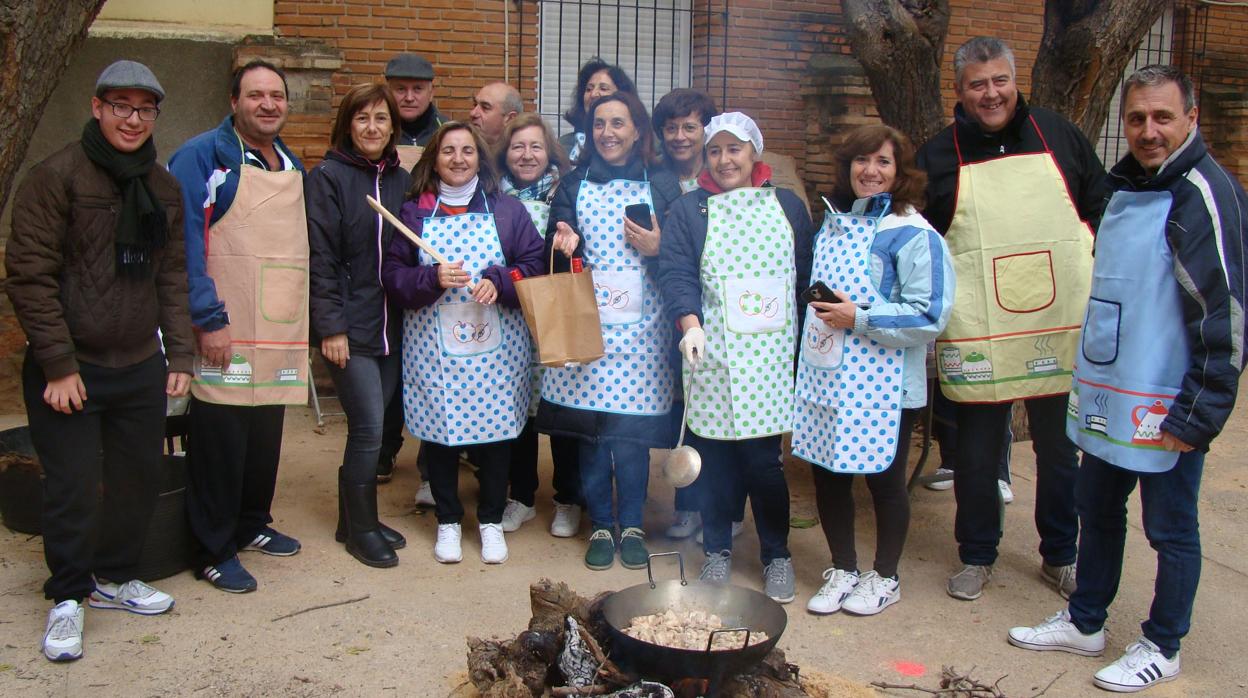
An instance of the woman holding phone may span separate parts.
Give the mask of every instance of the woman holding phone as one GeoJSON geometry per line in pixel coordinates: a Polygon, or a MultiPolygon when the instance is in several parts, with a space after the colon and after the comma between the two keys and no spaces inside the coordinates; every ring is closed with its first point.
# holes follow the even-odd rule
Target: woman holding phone
{"type": "Polygon", "coordinates": [[[888,126],[874,124],[853,130],[835,154],[833,200],[815,240],[812,278],[822,299],[809,302],[798,364],[792,453],[812,464],[818,511],[833,563],[822,575],[827,581],[808,603],[810,613],[829,614],[842,609],[856,615],[875,615],[900,599],[898,568],[910,517],[905,471],[910,437],[918,409],[926,404],[926,346],[945,329],[954,299],[955,282],[949,252],[943,239],[921,215],[927,177],[915,167],[913,147],[904,135],[888,126]],[[860,573],[855,549],[852,476],[864,475],[875,507],[876,547],[873,569],[860,573]]]}
{"type": "Polygon", "coordinates": [[[593,363],[546,370],[538,419],[539,430],[553,435],[578,438],[581,487],[593,528],[584,562],[590,569],[607,569],[614,564],[618,523],[620,560],[626,568],[642,568],[648,563],[642,519],[648,481],[650,448],[671,448],[673,437],[669,415],[673,394],[672,369],[669,356],[671,326],[665,316],[655,277],[662,225],[669,204],[681,194],[675,177],[653,165],[653,137],[644,105],[630,92],[619,92],[596,99],[589,106],[583,128],[590,136],[575,170],[563,179],[553,199],[547,244],[562,253],[555,265],[567,269],[570,256],[583,257],[587,271],[592,272],[597,292],[605,355],[593,363]],[[612,501],[618,499],[618,518],[612,501]]]}

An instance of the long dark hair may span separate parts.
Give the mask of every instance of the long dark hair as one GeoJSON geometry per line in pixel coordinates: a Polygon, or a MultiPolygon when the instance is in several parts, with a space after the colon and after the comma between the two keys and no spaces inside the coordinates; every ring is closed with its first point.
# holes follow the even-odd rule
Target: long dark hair
{"type": "Polygon", "coordinates": [[[600,158],[593,137],[593,122],[597,109],[610,102],[620,102],[626,106],[638,136],[629,157],[629,162],[639,156],[647,167],[654,165],[656,161],[653,130],[649,126],[649,116],[644,106],[635,94],[624,92],[618,92],[600,97],[591,103],[581,127],[586,136],[586,142],[579,155],[576,164],[578,166],[587,166],[595,156],[600,158]]]}
{"type": "Polygon", "coordinates": [[[924,208],[927,179],[926,173],[917,167],[915,161],[915,150],[908,138],[898,130],[883,124],[861,126],[851,131],[834,155],[834,181],[832,193],[832,201],[841,211],[848,211],[856,198],[852,188],[850,170],[854,157],[876,153],[887,141],[893,144],[896,174],[891,193],[893,210],[900,214],[909,207],[918,212],[924,208]]]}
{"type": "Polygon", "coordinates": [[[470,124],[457,121],[448,121],[443,123],[430,139],[417,163],[412,169],[412,186],[408,194],[408,199],[417,200],[425,192],[437,193],[440,178],[436,171],[437,157],[443,141],[448,133],[459,130],[468,131],[472,136],[478,155],[478,170],[479,188],[489,195],[498,190],[498,177],[488,144],[479,130],[470,124]]]}
{"type": "Polygon", "coordinates": [[[615,84],[619,92],[625,92],[636,95],[636,89],[634,83],[626,72],[618,66],[608,63],[598,56],[589,59],[580,69],[569,109],[564,115],[564,119],[575,129],[581,127],[585,119],[586,109],[584,105],[584,94],[587,84],[594,74],[605,70],[615,84]]]}

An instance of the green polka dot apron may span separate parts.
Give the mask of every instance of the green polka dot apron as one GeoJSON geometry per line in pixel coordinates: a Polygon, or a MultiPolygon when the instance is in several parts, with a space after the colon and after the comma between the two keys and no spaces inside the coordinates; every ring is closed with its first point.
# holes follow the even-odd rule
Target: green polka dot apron
{"type": "MultiPolygon", "coordinates": [[[[791,430],[793,406],[793,364],[796,332],[794,234],[772,188],[743,188],[710,197],[707,202],[708,228],[700,269],[703,303],[703,327],[706,334],[706,355],[699,366],[695,389],[686,397],[689,412],[688,426],[697,435],[710,439],[741,440],[778,434],[791,430]]],[[[684,385],[691,386],[691,366],[684,366],[684,385]]]]}
{"type": "MultiPolygon", "coordinates": [[[[895,456],[901,414],[903,349],[888,348],[849,329],[831,328],[808,309],[798,363],[792,453],[807,461],[836,472],[871,474],[886,470],[895,456]]],[[[847,294],[855,305],[869,305],[885,300],[878,294],[870,278],[871,250],[879,218],[828,213],[817,235],[811,277],[847,294]]]]}
{"type": "MultiPolygon", "coordinates": [[[[531,363],[530,368],[531,390],[531,397],[528,417],[535,417],[537,412],[545,369],[537,360],[538,354],[531,339],[531,363]]],[[[544,201],[536,200],[521,200],[541,237],[545,240],[550,214],[550,205],[544,201]]]]}
{"type": "Polygon", "coordinates": [[[588,270],[592,270],[599,309],[605,356],[587,365],[547,369],[543,381],[542,398],[552,403],[581,409],[636,415],[662,415],[670,411],[674,391],[672,371],[667,354],[671,341],[671,329],[665,319],[657,284],[646,271],[641,253],[625,240],[624,211],[629,204],[645,203],[653,207],[648,181],[616,180],[607,183],[581,182],[576,203],[578,231],[584,240],[583,256],[588,270]]]}
{"type": "MultiPolygon", "coordinates": [[[[467,288],[446,289],[435,304],[405,312],[402,359],[403,396],[406,425],[411,433],[422,440],[453,446],[495,442],[516,438],[526,422],[530,399],[530,340],[520,310],[476,303],[467,288]]],[[[481,283],[481,272],[489,266],[506,264],[494,218],[487,205],[487,212],[425,218],[421,237],[446,258],[460,261],[475,283],[481,283]]],[[[421,250],[420,264],[433,265],[435,261],[421,250]]]]}

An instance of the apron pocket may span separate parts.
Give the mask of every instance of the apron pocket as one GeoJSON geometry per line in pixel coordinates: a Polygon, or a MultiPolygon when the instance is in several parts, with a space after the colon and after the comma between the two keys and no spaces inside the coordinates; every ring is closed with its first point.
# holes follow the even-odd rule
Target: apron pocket
{"type": "Polygon", "coordinates": [[[592,270],[596,298],[602,325],[628,325],[640,322],[643,316],[644,296],[644,270],[639,267],[626,267],[616,270],[600,268],[592,270]]]}
{"type": "Polygon", "coordinates": [[[1051,252],[1047,250],[1031,252],[993,258],[993,272],[997,304],[1003,309],[1012,313],[1032,313],[1049,307],[1055,301],[1055,283],[1051,252]]]}
{"type": "Polygon", "coordinates": [[[1118,356],[1121,315],[1121,305],[1117,302],[1090,297],[1087,310],[1087,315],[1082,334],[1082,352],[1085,359],[1094,364],[1103,365],[1113,363],[1118,356]]]}
{"type": "Polygon", "coordinates": [[[262,263],[260,269],[259,305],[262,318],[269,322],[279,324],[294,324],[302,321],[307,308],[307,268],[303,266],[262,263]]]}
{"type": "Polygon", "coordinates": [[[807,320],[802,342],[801,356],[806,363],[814,367],[827,370],[831,370],[839,368],[843,362],[844,346],[848,331],[844,329],[828,327],[824,322],[813,317],[812,312],[807,320]]]}
{"type": "Polygon", "coordinates": [[[439,333],[443,350],[450,356],[471,356],[496,351],[502,344],[502,330],[498,308],[494,305],[485,305],[475,302],[448,302],[437,305],[437,316],[439,333]]]}
{"type": "Polygon", "coordinates": [[[787,304],[790,295],[786,279],[779,277],[752,277],[748,278],[727,278],[723,280],[724,294],[725,323],[729,331],[738,334],[761,334],[784,330],[788,319],[787,304]]]}

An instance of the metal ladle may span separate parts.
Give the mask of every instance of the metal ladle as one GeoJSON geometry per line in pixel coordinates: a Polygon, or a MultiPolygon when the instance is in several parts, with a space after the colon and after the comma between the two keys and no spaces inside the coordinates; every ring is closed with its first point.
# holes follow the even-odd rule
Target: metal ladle
{"type": "MultiPolygon", "coordinates": [[[[662,471],[665,480],[675,487],[679,488],[689,486],[697,479],[703,464],[700,455],[694,448],[683,443],[686,427],[690,398],[685,401],[677,446],[669,454],[663,465],[662,471]]],[[[688,398],[692,397],[695,381],[700,362],[693,364],[690,379],[688,398]]]]}

